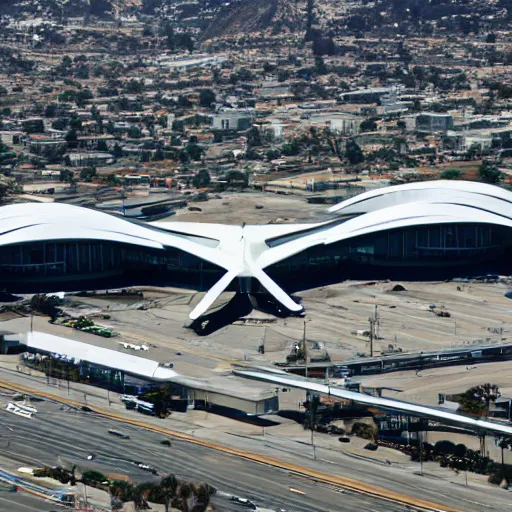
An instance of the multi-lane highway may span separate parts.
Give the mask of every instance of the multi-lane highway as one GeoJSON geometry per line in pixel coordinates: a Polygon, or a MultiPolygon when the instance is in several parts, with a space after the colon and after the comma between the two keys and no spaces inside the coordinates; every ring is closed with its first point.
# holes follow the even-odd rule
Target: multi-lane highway
{"type": "MultiPolygon", "coordinates": [[[[259,507],[277,511],[284,510],[288,512],[367,511],[382,510],[382,502],[375,498],[349,493],[336,488],[319,484],[274,468],[244,460],[204,447],[173,439],[171,447],[160,444],[165,438],[161,435],[134,427],[120,424],[90,413],[85,413],[66,406],[46,402],[37,404],[38,414],[32,419],[26,419],[0,410],[0,450],[3,456],[13,461],[13,466],[71,465],[76,464],[82,469],[96,469],[104,473],[129,475],[136,482],[148,481],[157,478],[140,468],[134,463],[141,462],[156,468],[160,474],[173,473],[183,479],[208,482],[220,491],[213,501],[220,510],[244,510],[240,506],[230,502],[230,496],[235,495],[252,500],[259,507]],[[119,430],[129,435],[131,439],[121,439],[108,433],[109,428],[119,430]],[[95,454],[92,461],[86,460],[89,454],[95,454]]],[[[404,511],[404,507],[385,502],[385,511],[404,511]]]]}
{"type": "MultiPolygon", "coordinates": [[[[406,469],[342,456],[322,448],[318,461],[312,461],[307,447],[293,442],[276,444],[272,442],[264,451],[273,458],[267,464],[265,456],[256,455],[253,439],[247,439],[247,449],[240,449],[245,439],[237,438],[238,450],[232,450],[210,442],[203,442],[191,435],[174,434],[171,447],[160,444],[165,435],[154,430],[173,435],[163,426],[157,429],[148,423],[148,429],[142,428],[146,422],[145,417],[137,414],[137,426],[107,417],[113,413],[104,410],[105,415],[82,411],[70,406],[50,401],[36,404],[40,412],[32,419],[23,419],[3,410],[3,405],[10,399],[5,394],[0,400],[0,466],[9,469],[4,461],[9,462],[11,469],[24,465],[76,464],[83,469],[96,469],[103,472],[128,475],[137,482],[150,480],[152,476],[136,466],[135,462],[143,462],[156,468],[161,474],[174,473],[183,479],[208,482],[220,491],[214,500],[220,510],[240,510],[239,506],[229,501],[231,494],[250,499],[263,509],[292,511],[407,510],[412,509],[381,499],[383,495],[403,497],[415,511],[421,499],[437,504],[424,508],[430,510],[473,511],[512,511],[509,493],[497,487],[473,483],[468,488],[427,473],[423,477],[415,474],[416,464],[406,469]],[[364,492],[355,493],[346,489],[355,488],[344,481],[358,483],[360,489],[373,489],[373,497],[364,492]],[[112,428],[125,432],[130,436],[129,440],[120,439],[107,433],[112,428]],[[87,461],[87,455],[95,454],[94,461],[87,461]],[[295,489],[304,494],[298,494],[290,489],[295,489]]],[[[22,389],[18,384],[14,388],[22,389]]]]}
{"type": "Polygon", "coordinates": [[[9,492],[0,492],[0,512],[63,512],[70,509],[69,508],[56,506],[54,503],[47,502],[22,492],[13,493],[9,492]]]}

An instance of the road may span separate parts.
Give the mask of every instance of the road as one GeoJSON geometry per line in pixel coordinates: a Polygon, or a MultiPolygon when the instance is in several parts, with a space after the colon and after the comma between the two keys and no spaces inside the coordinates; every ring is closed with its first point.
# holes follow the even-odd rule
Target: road
{"type": "MultiPolygon", "coordinates": [[[[158,425],[164,429],[174,429],[188,435],[192,439],[198,438],[198,444],[185,439],[172,441],[174,446],[183,458],[183,464],[177,466],[175,460],[163,459],[163,470],[184,474],[189,479],[204,480],[220,489],[246,497],[259,495],[250,489],[269,488],[269,496],[263,503],[288,503],[294,497],[299,508],[291,510],[342,510],[336,500],[340,498],[339,489],[327,498],[322,493],[322,499],[327,499],[326,508],[320,508],[321,501],[313,503],[306,508],[304,499],[297,500],[295,495],[289,499],[289,488],[297,484],[297,477],[287,476],[292,467],[305,474],[315,470],[332,476],[334,480],[348,477],[354,482],[360,482],[364,488],[368,484],[390,492],[412,497],[425,500],[458,510],[471,511],[512,511],[512,504],[509,493],[502,489],[475,482],[466,487],[456,482],[456,477],[441,478],[427,469],[424,477],[417,475],[419,467],[415,462],[405,467],[377,464],[367,460],[345,456],[334,450],[317,448],[318,460],[311,460],[310,446],[287,438],[272,436],[264,443],[259,439],[217,432],[219,438],[209,437],[212,442],[204,444],[199,439],[205,431],[196,425],[171,418],[165,421],[143,416],[113,404],[110,410],[143,423],[158,425]],[[221,446],[228,446],[248,453],[253,462],[223,450],[221,446]],[[259,454],[272,458],[276,462],[265,466],[258,464],[259,454]],[[293,483],[288,486],[276,476],[286,475],[293,483]],[[197,468],[198,461],[207,460],[211,466],[197,468]],[[334,507],[328,508],[329,503],[334,507]]],[[[102,451],[101,442],[118,450],[118,442],[104,437],[109,424],[121,430],[130,428],[125,424],[87,413],[70,412],[60,411],[59,406],[49,404],[44,406],[39,416],[33,421],[49,432],[48,439],[55,437],[52,427],[72,433],[70,442],[75,458],[76,450],[80,450],[79,461],[87,449],[102,451]],[[93,425],[95,437],[102,434],[84,446],[74,440],[89,434],[89,425],[93,425]],[[57,408],[52,414],[48,414],[45,407],[57,408]]],[[[133,457],[151,464],[155,456],[155,445],[161,437],[141,429],[131,446],[122,445],[126,450],[133,446],[142,457],[133,457]]],[[[47,390],[46,381],[0,368],[0,372],[12,381],[27,384],[33,389],[47,390]]],[[[89,392],[87,402],[104,408],[105,397],[98,396],[104,390],[80,385],[89,392]]],[[[57,445],[49,453],[45,452],[45,459],[55,464],[55,456],[60,453],[57,445]]],[[[312,486],[310,497],[315,497],[320,485],[305,479],[300,481],[312,486]]],[[[62,396],[63,401],[67,399],[66,389],[51,388],[51,392],[62,396]]],[[[71,390],[72,398],[78,401],[83,401],[83,393],[71,390]]],[[[28,420],[10,417],[9,421],[18,422],[20,430],[28,420]]],[[[6,434],[6,429],[1,429],[1,422],[7,413],[0,410],[0,434],[6,434]]],[[[29,439],[35,427],[24,428],[29,439]]],[[[344,493],[343,500],[349,508],[351,503],[344,493]]],[[[3,448],[0,435],[0,460],[3,448]]],[[[369,509],[373,506],[374,500],[370,500],[369,509]]],[[[388,503],[386,510],[394,510],[388,503]]],[[[366,510],[356,505],[355,510],[366,510]]],[[[30,450],[29,446],[23,446],[23,450],[30,450]]],[[[124,472],[133,472],[133,467],[124,472]]]]}
{"type": "Polygon", "coordinates": [[[0,512],[63,512],[70,509],[63,507],[56,506],[54,503],[47,502],[21,492],[14,493],[6,492],[0,492],[0,512]]]}
{"type": "MultiPolygon", "coordinates": [[[[229,496],[235,495],[250,499],[259,507],[277,511],[284,510],[288,512],[369,511],[382,510],[383,502],[374,498],[346,492],[336,488],[319,484],[274,468],[248,461],[204,447],[173,439],[171,447],[161,445],[164,436],[118,423],[99,416],[49,402],[35,404],[39,412],[33,419],[25,419],[0,410],[0,449],[3,458],[8,457],[12,462],[11,470],[19,466],[68,465],[77,464],[80,469],[95,469],[107,474],[127,474],[136,482],[148,481],[157,478],[136,466],[135,462],[143,462],[157,469],[160,474],[174,473],[180,478],[196,481],[204,481],[217,488],[221,492],[213,500],[220,510],[243,510],[240,506],[229,502],[229,496]],[[129,440],[119,438],[108,433],[109,428],[119,430],[129,435],[129,440]],[[96,455],[92,461],[86,460],[89,454],[96,455]],[[296,489],[305,494],[297,494],[289,489],[296,489]]],[[[406,510],[402,506],[386,503],[385,510],[390,512],[406,510]]]]}

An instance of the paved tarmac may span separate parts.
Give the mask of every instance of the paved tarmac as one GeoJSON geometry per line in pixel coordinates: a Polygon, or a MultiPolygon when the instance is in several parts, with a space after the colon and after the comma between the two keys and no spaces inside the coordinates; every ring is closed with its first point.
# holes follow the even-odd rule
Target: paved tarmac
{"type": "MultiPolygon", "coordinates": [[[[277,469],[254,463],[206,448],[173,439],[171,447],[162,445],[163,436],[137,428],[117,423],[90,413],[85,413],[66,406],[47,402],[35,404],[39,411],[33,419],[25,419],[0,410],[0,448],[2,459],[9,458],[12,462],[11,471],[21,466],[66,465],[78,464],[80,470],[95,469],[107,474],[120,474],[129,476],[136,482],[150,481],[157,478],[135,464],[141,462],[152,466],[162,475],[173,473],[183,479],[208,482],[220,491],[213,501],[220,510],[241,510],[240,506],[229,502],[230,496],[235,495],[250,499],[259,507],[277,511],[289,512],[368,511],[383,510],[383,501],[349,493],[336,488],[318,484],[277,469]],[[127,434],[131,439],[122,439],[107,433],[113,428],[127,434]],[[92,461],[87,460],[88,454],[95,454],[92,461]],[[289,489],[295,489],[305,494],[299,494],[289,489]]],[[[385,511],[404,511],[404,507],[385,502],[385,511]]]]}

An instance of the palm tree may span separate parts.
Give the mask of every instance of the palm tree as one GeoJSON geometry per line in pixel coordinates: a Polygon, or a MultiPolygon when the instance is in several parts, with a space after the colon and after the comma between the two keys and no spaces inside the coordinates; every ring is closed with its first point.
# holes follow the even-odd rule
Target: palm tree
{"type": "Polygon", "coordinates": [[[191,497],[194,493],[194,489],[191,483],[187,482],[182,482],[179,486],[177,494],[172,504],[174,507],[178,508],[183,512],[190,512],[190,505],[189,501],[191,497]]]}
{"type": "Polygon", "coordinates": [[[174,474],[170,474],[161,480],[160,487],[164,496],[165,511],[168,512],[171,503],[176,497],[176,493],[179,485],[179,481],[174,474]]]}
{"type": "Polygon", "coordinates": [[[136,510],[145,510],[149,509],[148,502],[147,504],[149,494],[155,489],[155,485],[151,483],[142,483],[135,487],[133,494],[134,505],[136,510]]]}
{"type": "Polygon", "coordinates": [[[211,486],[207,484],[200,484],[196,489],[196,505],[192,508],[192,512],[204,512],[207,508],[210,502],[210,497],[216,493],[216,489],[211,486]]]}

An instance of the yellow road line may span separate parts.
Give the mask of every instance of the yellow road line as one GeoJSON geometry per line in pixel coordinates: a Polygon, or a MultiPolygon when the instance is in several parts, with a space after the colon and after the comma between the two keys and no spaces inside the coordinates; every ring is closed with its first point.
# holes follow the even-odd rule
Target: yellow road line
{"type": "MultiPolygon", "coordinates": [[[[188,442],[235,456],[254,462],[271,466],[304,476],[314,481],[339,487],[357,493],[402,505],[426,512],[462,512],[461,510],[403,494],[377,486],[341,476],[324,473],[320,471],[280,460],[267,456],[249,452],[199,439],[184,433],[150,424],[112,412],[102,408],[88,405],[91,410],[105,417],[148,430],[153,432],[183,440],[188,442]]],[[[0,387],[23,393],[39,396],[58,402],[82,408],[82,403],[21,385],[0,379],[0,387]]]]}

